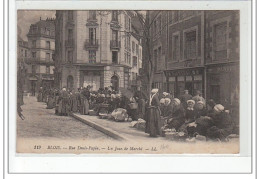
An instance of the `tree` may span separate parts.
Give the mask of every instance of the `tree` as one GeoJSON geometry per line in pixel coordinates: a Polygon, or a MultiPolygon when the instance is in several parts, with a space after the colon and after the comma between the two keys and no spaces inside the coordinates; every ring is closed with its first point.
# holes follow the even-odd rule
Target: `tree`
{"type": "Polygon", "coordinates": [[[143,46],[143,62],[142,60],[143,65],[143,69],[142,82],[143,89],[146,93],[148,97],[150,93],[152,88],[153,79],[155,71],[155,63],[152,58],[152,46],[153,48],[152,40],[154,36],[158,35],[156,33],[153,37],[153,35],[151,32],[152,30],[152,26],[154,22],[156,17],[161,11],[158,11],[156,15],[155,15],[153,19],[150,19],[150,11],[146,11],[145,16],[144,16],[142,12],[138,11],[135,11],[141,25],[142,30],[142,34],[140,36],[141,40],[142,38],[143,46]]]}

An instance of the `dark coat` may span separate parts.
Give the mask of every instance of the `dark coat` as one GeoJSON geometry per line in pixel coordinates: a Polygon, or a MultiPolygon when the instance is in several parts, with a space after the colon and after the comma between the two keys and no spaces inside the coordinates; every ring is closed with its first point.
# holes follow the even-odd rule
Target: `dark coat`
{"type": "Polygon", "coordinates": [[[212,139],[220,138],[218,139],[222,140],[226,138],[226,137],[232,133],[233,127],[233,123],[229,114],[225,112],[221,112],[220,114],[216,114],[213,118],[213,126],[207,130],[207,136],[212,139]]]}
{"type": "Polygon", "coordinates": [[[145,131],[146,133],[150,134],[151,137],[155,137],[160,134],[159,124],[160,116],[160,112],[159,108],[160,104],[158,94],[157,94],[153,96],[151,103],[152,104],[147,107],[145,118],[146,122],[146,126],[145,131]]]}
{"type": "Polygon", "coordinates": [[[185,111],[183,107],[181,106],[183,105],[178,105],[180,106],[175,107],[177,106],[173,107],[172,116],[172,121],[171,119],[168,123],[168,127],[171,128],[175,128],[176,130],[185,123],[185,111]]]}

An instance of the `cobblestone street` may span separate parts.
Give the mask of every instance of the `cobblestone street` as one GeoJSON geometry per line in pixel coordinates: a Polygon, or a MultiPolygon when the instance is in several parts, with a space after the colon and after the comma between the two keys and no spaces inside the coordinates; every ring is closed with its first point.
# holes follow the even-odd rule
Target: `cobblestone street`
{"type": "Polygon", "coordinates": [[[22,112],[25,117],[25,120],[21,120],[18,116],[17,119],[17,138],[42,138],[71,139],[105,139],[114,140],[106,135],[69,116],[59,116],[55,115],[55,109],[46,109],[46,104],[41,102],[37,102],[36,97],[28,97],[24,96],[24,105],[22,106],[23,112],[22,112]]]}

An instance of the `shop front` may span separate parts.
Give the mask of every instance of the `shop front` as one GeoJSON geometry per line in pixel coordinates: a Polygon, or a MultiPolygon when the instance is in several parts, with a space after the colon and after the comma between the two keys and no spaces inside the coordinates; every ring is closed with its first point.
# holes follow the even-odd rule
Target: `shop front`
{"type": "Polygon", "coordinates": [[[220,103],[227,107],[233,104],[238,100],[239,94],[239,64],[237,63],[230,63],[228,64],[222,64],[210,65],[206,67],[207,81],[207,99],[213,99],[216,103],[220,103]]]}
{"type": "Polygon", "coordinates": [[[80,75],[80,86],[83,87],[92,86],[92,90],[96,91],[104,86],[104,78],[103,80],[104,72],[103,73],[104,68],[102,67],[93,67],[91,68],[81,68],[80,75]]]}
{"type": "Polygon", "coordinates": [[[184,90],[188,90],[191,95],[195,95],[196,91],[199,90],[201,91],[203,96],[204,96],[204,82],[203,84],[204,78],[204,67],[199,67],[195,68],[181,69],[172,70],[168,70],[164,73],[166,73],[167,87],[167,91],[172,94],[174,94],[175,97],[179,97],[184,94],[184,90]]]}

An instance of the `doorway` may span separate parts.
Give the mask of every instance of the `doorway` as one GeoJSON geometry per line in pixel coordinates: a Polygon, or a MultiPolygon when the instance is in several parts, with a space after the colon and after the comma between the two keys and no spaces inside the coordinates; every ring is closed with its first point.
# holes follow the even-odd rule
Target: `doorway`
{"type": "Polygon", "coordinates": [[[113,89],[113,90],[118,91],[119,87],[119,78],[115,75],[111,77],[111,84],[113,85],[111,85],[113,89]]]}
{"type": "Polygon", "coordinates": [[[218,85],[211,85],[210,88],[210,98],[214,100],[216,103],[220,103],[220,86],[218,85]]]}
{"type": "Polygon", "coordinates": [[[68,90],[72,90],[73,88],[73,82],[74,84],[73,80],[74,81],[72,76],[70,74],[67,78],[67,88],[68,90]]]}

